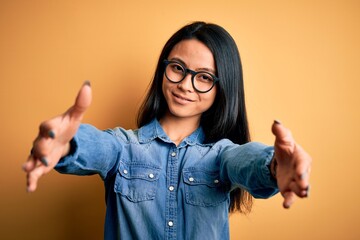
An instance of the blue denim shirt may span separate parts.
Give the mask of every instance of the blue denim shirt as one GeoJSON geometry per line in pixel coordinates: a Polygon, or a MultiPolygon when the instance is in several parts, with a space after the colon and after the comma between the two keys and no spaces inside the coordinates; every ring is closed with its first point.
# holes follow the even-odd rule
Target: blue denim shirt
{"type": "Polygon", "coordinates": [[[273,148],[254,142],[241,145],[237,145],[226,139],[210,144],[203,144],[204,134],[201,127],[186,138],[177,146],[168,137],[157,120],[153,120],[151,123],[137,130],[126,130],[122,128],[116,128],[111,130],[101,131],[90,125],[82,125],[72,141],[72,153],[61,160],[56,167],[59,172],[64,173],[82,175],[99,174],[104,181],[107,205],[104,235],[106,239],[187,239],[191,240],[196,239],[229,239],[229,229],[228,212],[230,201],[230,190],[239,187],[246,189],[256,198],[267,198],[278,192],[276,183],[271,177],[268,167],[273,155],[273,148]]]}

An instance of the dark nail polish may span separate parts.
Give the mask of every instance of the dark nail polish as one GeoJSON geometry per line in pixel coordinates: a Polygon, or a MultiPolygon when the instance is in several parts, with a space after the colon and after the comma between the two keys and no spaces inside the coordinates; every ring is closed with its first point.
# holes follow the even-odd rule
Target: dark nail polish
{"type": "Polygon", "coordinates": [[[306,192],[307,190],[307,192],[306,196],[309,197],[310,195],[310,184],[307,188],[306,192]]]}
{"type": "Polygon", "coordinates": [[[307,172],[303,172],[305,173],[301,174],[300,179],[303,180],[306,178],[308,173],[307,172]]]}
{"type": "Polygon", "coordinates": [[[42,157],[40,160],[42,164],[46,166],[47,167],[48,166],[48,162],[46,158],[42,157]]]}
{"type": "Polygon", "coordinates": [[[84,85],[86,85],[90,87],[91,87],[91,84],[89,80],[86,80],[84,83],[84,85]]]}
{"type": "Polygon", "coordinates": [[[55,133],[51,130],[48,132],[48,136],[53,139],[55,138],[55,133]]]}

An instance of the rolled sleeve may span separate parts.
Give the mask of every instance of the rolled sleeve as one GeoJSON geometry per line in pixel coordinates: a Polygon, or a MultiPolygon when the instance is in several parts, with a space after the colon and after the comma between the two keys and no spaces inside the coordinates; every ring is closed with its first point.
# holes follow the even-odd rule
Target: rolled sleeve
{"type": "Polygon", "coordinates": [[[90,125],[82,124],[74,137],[71,141],[71,150],[70,154],[60,160],[58,164],[54,167],[58,172],[62,173],[80,175],[88,175],[99,174],[102,179],[105,179],[117,164],[121,147],[117,139],[110,132],[101,131],[90,125]]]}

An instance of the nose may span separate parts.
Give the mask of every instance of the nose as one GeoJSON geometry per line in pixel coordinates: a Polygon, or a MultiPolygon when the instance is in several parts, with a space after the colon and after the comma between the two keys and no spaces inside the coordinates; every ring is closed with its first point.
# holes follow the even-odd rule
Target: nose
{"type": "Polygon", "coordinates": [[[185,91],[193,92],[194,90],[192,83],[192,74],[188,72],[185,77],[182,81],[178,83],[178,88],[179,88],[185,91]]]}

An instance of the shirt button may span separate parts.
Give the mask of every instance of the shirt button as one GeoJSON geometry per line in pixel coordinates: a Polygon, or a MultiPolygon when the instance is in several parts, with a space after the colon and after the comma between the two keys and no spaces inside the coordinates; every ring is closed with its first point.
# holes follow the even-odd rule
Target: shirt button
{"type": "Polygon", "coordinates": [[[154,178],[154,174],[150,173],[149,176],[150,179],[153,179],[154,178]]]}
{"type": "Polygon", "coordinates": [[[172,227],[174,225],[173,221],[169,221],[168,224],[168,226],[172,227]]]}
{"type": "Polygon", "coordinates": [[[174,186],[169,186],[169,190],[172,191],[174,190],[174,186]]]}
{"type": "Polygon", "coordinates": [[[124,174],[128,174],[128,172],[125,168],[123,171],[124,174]]]}
{"type": "Polygon", "coordinates": [[[219,182],[218,178],[217,180],[216,178],[214,181],[215,184],[218,184],[219,182]]]}
{"type": "Polygon", "coordinates": [[[194,180],[193,176],[192,178],[191,176],[188,180],[191,182],[195,181],[194,180]]]}
{"type": "Polygon", "coordinates": [[[177,156],[176,155],[176,152],[172,152],[171,155],[173,157],[177,156]]]}

